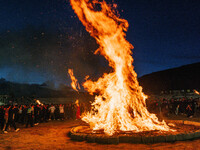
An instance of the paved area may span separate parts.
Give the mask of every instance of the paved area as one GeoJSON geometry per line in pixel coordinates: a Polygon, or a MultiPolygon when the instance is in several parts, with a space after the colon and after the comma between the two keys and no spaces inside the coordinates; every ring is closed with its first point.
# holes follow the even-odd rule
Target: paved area
{"type": "Polygon", "coordinates": [[[15,133],[13,129],[12,129],[6,134],[0,134],[0,150],[66,150],[64,149],[69,150],[67,149],[74,150],[104,150],[108,149],[115,150],[121,149],[120,150],[132,149],[137,150],[144,150],[148,149],[153,150],[153,149],[160,150],[168,150],[166,149],[180,150],[184,149],[191,150],[196,150],[200,149],[200,139],[189,141],[181,141],[172,143],[168,143],[146,144],[133,144],[121,143],[117,145],[102,145],[94,143],[80,142],[72,141],[67,135],[67,134],[71,128],[78,125],[83,124],[81,121],[76,121],[72,120],[70,121],[52,121],[47,123],[43,123],[38,125],[31,128],[25,128],[22,126],[20,126],[20,131],[15,133]]]}

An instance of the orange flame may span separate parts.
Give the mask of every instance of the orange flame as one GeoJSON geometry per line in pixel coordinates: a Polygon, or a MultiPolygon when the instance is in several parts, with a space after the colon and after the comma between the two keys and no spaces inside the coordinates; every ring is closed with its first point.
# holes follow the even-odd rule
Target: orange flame
{"type": "Polygon", "coordinates": [[[195,93],[199,95],[200,95],[200,93],[196,90],[194,90],[195,93]]]}
{"type": "Polygon", "coordinates": [[[40,105],[44,105],[38,100],[36,100],[36,103],[40,105]]]}
{"type": "Polygon", "coordinates": [[[96,81],[87,80],[83,85],[91,94],[98,93],[99,95],[95,97],[95,101],[92,103],[93,109],[84,116],[83,116],[82,120],[92,125],[93,130],[103,129],[107,135],[112,135],[118,131],[133,131],[135,132],[151,130],[159,130],[168,131],[169,128],[164,121],[159,122],[155,114],[149,113],[146,107],[146,100],[147,96],[142,92],[142,88],[139,84],[137,80],[137,75],[134,70],[133,64],[133,59],[131,55],[133,47],[125,38],[125,31],[127,31],[129,25],[127,21],[116,16],[112,8],[107,5],[105,1],[92,0],[70,0],[72,7],[86,29],[96,40],[100,47],[95,53],[99,52],[102,55],[108,60],[109,64],[113,69],[114,71],[108,74],[105,73],[103,76],[96,81]],[[96,7],[99,7],[100,11],[96,11],[96,7]]]}
{"type": "Polygon", "coordinates": [[[78,89],[80,89],[80,86],[77,79],[75,78],[75,76],[74,77],[73,70],[72,69],[68,69],[68,73],[69,73],[70,77],[71,78],[72,82],[71,83],[72,88],[78,92],[78,89]],[[79,88],[77,89],[77,88],[79,88]]]}

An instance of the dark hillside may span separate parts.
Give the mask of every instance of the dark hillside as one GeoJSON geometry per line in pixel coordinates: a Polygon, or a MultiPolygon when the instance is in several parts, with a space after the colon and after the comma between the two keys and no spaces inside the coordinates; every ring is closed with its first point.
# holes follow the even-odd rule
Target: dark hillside
{"type": "Polygon", "coordinates": [[[145,92],[158,93],[161,91],[166,90],[177,90],[196,89],[200,89],[200,63],[193,63],[195,64],[191,64],[183,66],[176,68],[166,70],[153,73],[146,75],[143,76],[139,78],[140,85],[142,86],[145,92]]]}

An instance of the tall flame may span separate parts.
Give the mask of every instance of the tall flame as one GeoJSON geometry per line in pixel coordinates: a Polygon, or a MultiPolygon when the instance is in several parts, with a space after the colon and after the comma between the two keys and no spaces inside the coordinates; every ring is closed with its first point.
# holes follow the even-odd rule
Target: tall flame
{"type": "Polygon", "coordinates": [[[70,76],[72,82],[71,83],[72,88],[78,92],[78,90],[79,88],[80,90],[80,86],[77,79],[75,77],[73,73],[73,70],[72,69],[68,69],[68,72],[70,76]],[[78,88],[78,89],[77,89],[77,88],[78,88]]]}
{"type": "Polygon", "coordinates": [[[113,72],[104,75],[96,81],[87,80],[83,85],[91,94],[98,93],[93,104],[92,103],[93,108],[92,111],[88,113],[81,119],[86,122],[94,125],[93,130],[103,129],[106,134],[111,135],[118,131],[133,131],[135,132],[151,130],[162,130],[166,131],[170,129],[169,128],[164,121],[159,122],[155,114],[149,113],[146,107],[146,100],[147,96],[142,92],[142,88],[139,84],[137,80],[137,75],[134,70],[133,64],[133,59],[131,55],[133,47],[125,38],[125,31],[127,31],[129,25],[127,21],[116,16],[114,12],[110,6],[108,6],[104,0],[99,1],[97,0],[70,0],[72,7],[86,29],[96,40],[100,47],[95,53],[99,52],[102,55],[108,60],[109,64],[113,69],[113,72]],[[97,10],[97,7],[102,10],[97,10]]]}

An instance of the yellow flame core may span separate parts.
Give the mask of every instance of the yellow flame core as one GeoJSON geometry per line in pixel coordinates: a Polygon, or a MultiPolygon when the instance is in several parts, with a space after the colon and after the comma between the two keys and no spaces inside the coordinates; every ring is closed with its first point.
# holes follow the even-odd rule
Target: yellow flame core
{"type": "Polygon", "coordinates": [[[111,8],[107,5],[105,1],[100,2],[96,0],[70,0],[72,7],[80,20],[86,28],[86,29],[96,40],[100,47],[96,52],[100,52],[108,61],[110,66],[113,68],[113,72],[108,74],[105,73],[103,76],[96,81],[87,80],[83,85],[91,94],[99,92],[99,95],[95,97],[95,100],[92,105],[94,108],[83,116],[82,120],[92,125],[93,130],[98,130],[103,129],[107,135],[112,135],[118,131],[133,131],[135,132],[151,130],[161,130],[168,131],[169,128],[164,121],[159,122],[155,114],[149,113],[146,107],[146,100],[147,96],[142,92],[142,88],[139,84],[137,80],[137,75],[134,70],[132,63],[133,63],[133,59],[131,55],[133,47],[125,38],[125,31],[127,31],[129,25],[127,21],[116,16],[111,8]],[[101,7],[101,11],[95,11],[94,5],[97,5],[101,7]]]}
{"type": "Polygon", "coordinates": [[[73,70],[72,69],[68,69],[68,73],[69,73],[72,82],[71,82],[71,85],[73,89],[78,92],[78,89],[80,89],[80,85],[78,84],[78,80],[75,78],[75,76],[74,77],[73,70]],[[77,88],[79,88],[77,89],[77,88]]]}

